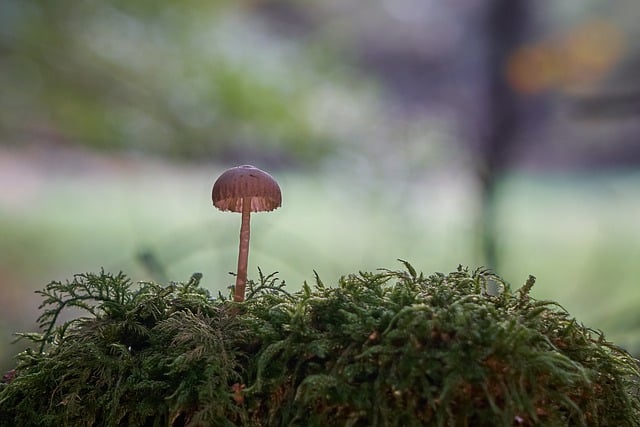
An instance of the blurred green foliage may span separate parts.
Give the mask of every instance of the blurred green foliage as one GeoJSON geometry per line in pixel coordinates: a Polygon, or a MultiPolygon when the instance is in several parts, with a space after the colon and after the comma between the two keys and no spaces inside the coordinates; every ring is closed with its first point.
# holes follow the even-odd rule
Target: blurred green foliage
{"type": "Polygon", "coordinates": [[[331,150],[336,140],[312,121],[313,87],[325,85],[329,74],[333,82],[345,90],[354,83],[327,48],[318,55],[310,42],[277,36],[258,15],[250,13],[251,3],[222,1],[151,2],[142,0],[128,1],[77,1],[7,0],[0,3],[0,86],[3,90],[0,106],[0,141],[18,143],[41,139],[85,145],[106,150],[124,150],[200,159],[222,158],[246,150],[270,152],[282,163],[303,161],[314,164],[331,150]]]}

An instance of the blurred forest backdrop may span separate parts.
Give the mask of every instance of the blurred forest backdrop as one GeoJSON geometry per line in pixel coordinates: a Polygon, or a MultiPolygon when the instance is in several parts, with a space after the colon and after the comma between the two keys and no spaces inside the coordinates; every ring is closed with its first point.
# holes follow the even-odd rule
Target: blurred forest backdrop
{"type": "Polygon", "coordinates": [[[424,272],[451,271],[458,265],[489,265],[517,287],[531,274],[539,277],[534,296],[558,301],[580,320],[640,354],[640,4],[637,0],[563,2],[514,0],[394,0],[264,1],[190,0],[168,3],[145,0],[3,0],[0,4],[0,368],[8,369],[19,345],[10,345],[14,330],[32,330],[39,301],[32,291],[84,271],[123,270],[135,280],[187,280],[193,271],[203,272],[206,287],[227,292],[235,267],[240,216],[216,211],[210,201],[211,184],[222,170],[240,164],[253,164],[274,174],[283,188],[283,208],[253,217],[249,276],[276,271],[294,289],[317,271],[326,283],[353,271],[400,267],[395,258],[406,259],[424,272]]]}

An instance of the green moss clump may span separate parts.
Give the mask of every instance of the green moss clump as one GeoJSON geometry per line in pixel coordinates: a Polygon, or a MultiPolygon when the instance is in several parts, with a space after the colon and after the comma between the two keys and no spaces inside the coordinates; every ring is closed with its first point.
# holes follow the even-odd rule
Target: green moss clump
{"type": "Polygon", "coordinates": [[[554,302],[535,300],[529,296],[533,278],[515,292],[501,278],[485,270],[459,269],[447,275],[437,274],[426,277],[405,262],[406,271],[382,271],[345,276],[335,287],[325,286],[317,276],[315,286],[304,285],[299,292],[289,294],[273,274],[249,283],[247,302],[238,304],[219,294],[215,299],[199,285],[200,276],[194,275],[190,281],[163,286],[147,282],[134,285],[123,274],[78,274],[71,283],[53,282],[40,292],[44,299],[40,323],[43,333],[22,334],[35,346],[19,355],[14,377],[0,385],[0,425],[155,426],[245,425],[266,426],[419,426],[640,426],[640,372],[635,358],[606,340],[601,333],[585,327],[554,302]],[[68,307],[82,308],[87,316],[65,322],[57,321],[68,307]],[[486,291],[489,283],[499,284],[500,290],[495,296],[486,291]]]}

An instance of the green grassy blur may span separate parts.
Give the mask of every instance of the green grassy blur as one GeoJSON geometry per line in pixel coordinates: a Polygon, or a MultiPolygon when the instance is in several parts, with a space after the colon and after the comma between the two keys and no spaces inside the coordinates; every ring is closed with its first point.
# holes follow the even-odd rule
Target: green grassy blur
{"type": "MultiPolygon", "coordinates": [[[[9,344],[13,330],[31,328],[39,302],[33,293],[51,280],[64,280],[76,273],[104,269],[114,272],[122,270],[136,280],[159,279],[157,272],[150,271],[139,261],[140,253],[150,253],[170,280],[187,280],[194,271],[204,273],[202,285],[213,291],[224,290],[234,282],[229,272],[235,271],[240,215],[216,211],[209,199],[211,185],[222,169],[181,166],[126,166],[107,173],[57,174],[16,187],[13,195],[6,193],[0,209],[0,287],[3,292],[0,359],[16,352],[9,344]]],[[[474,227],[477,203],[472,182],[445,176],[426,178],[414,187],[393,178],[385,182],[336,173],[300,174],[273,172],[283,188],[283,207],[273,212],[252,215],[249,275],[256,276],[258,266],[266,273],[277,272],[293,290],[312,278],[314,270],[329,282],[346,273],[396,267],[398,258],[406,259],[423,271],[450,271],[459,265],[481,266],[474,227]]],[[[501,262],[496,271],[515,286],[521,285],[530,273],[538,278],[534,293],[535,298],[556,300],[587,326],[603,329],[613,341],[638,353],[640,319],[632,317],[640,301],[638,282],[640,246],[640,188],[638,175],[613,175],[594,177],[560,175],[542,177],[522,174],[509,177],[501,187],[499,217],[501,232],[498,244],[501,262]]]]}

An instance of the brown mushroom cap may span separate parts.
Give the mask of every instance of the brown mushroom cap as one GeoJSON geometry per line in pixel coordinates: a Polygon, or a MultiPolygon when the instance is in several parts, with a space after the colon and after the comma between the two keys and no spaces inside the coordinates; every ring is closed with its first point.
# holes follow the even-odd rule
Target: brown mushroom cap
{"type": "Polygon", "coordinates": [[[250,198],[251,208],[251,212],[267,211],[271,211],[281,206],[282,197],[280,188],[274,178],[267,173],[250,165],[241,165],[227,170],[220,175],[214,184],[212,191],[212,197],[213,205],[223,211],[242,212],[243,202],[243,198],[250,198]]]}

